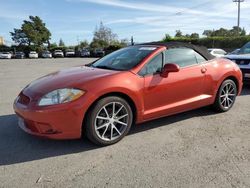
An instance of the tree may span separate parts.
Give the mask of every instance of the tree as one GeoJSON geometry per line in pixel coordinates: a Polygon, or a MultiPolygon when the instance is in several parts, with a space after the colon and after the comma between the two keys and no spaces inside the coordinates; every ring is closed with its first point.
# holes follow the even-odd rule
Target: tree
{"type": "Polygon", "coordinates": [[[165,38],[164,36],[163,41],[167,41],[166,42],[171,40],[172,37],[168,34],[165,34],[165,38]]]}
{"type": "Polygon", "coordinates": [[[197,33],[192,33],[190,36],[190,38],[197,39],[199,38],[199,34],[197,33]]]}
{"type": "Polygon", "coordinates": [[[183,37],[182,32],[180,30],[176,30],[175,38],[176,37],[183,37]]]}
{"type": "Polygon", "coordinates": [[[246,32],[244,28],[239,28],[236,26],[235,26],[231,29],[229,29],[221,28],[217,30],[206,30],[203,32],[203,36],[204,35],[208,37],[229,37],[242,36],[246,36],[246,32]]]}
{"type": "Polygon", "coordinates": [[[58,47],[56,43],[55,42],[51,44],[50,47],[50,48],[54,48],[58,47]]]}
{"type": "Polygon", "coordinates": [[[14,32],[10,32],[11,37],[12,35],[12,40],[16,43],[18,43],[18,45],[30,45],[31,41],[30,40],[26,35],[22,29],[18,29],[14,28],[14,32]]]}
{"type": "Polygon", "coordinates": [[[117,34],[113,33],[111,29],[107,27],[101,22],[98,28],[97,26],[94,32],[94,36],[92,41],[90,45],[91,45],[92,48],[104,48],[116,42],[117,42],[117,34]]]}
{"type": "Polygon", "coordinates": [[[87,40],[83,40],[85,41],[81,41],[79,45],[80,48],[85,48],[89,46],[89,44],[87,40]]]}
{"type": "Polygon", "coordinates": [[[58,46],[63,47],[65,46],[65,44],[61,38],[59,41],[59,42],[58,46]]]}
{"type": "Polygon", "coordinates": [[[215,30],[212,34],[211,36],[221,36],[226,37],[230,36],[228,30],[224,28],[220,28],[219,30],[215,30]]]}
{"type": "Polygon", "coordinates": [[[77,45],[73,48],[77,51],[79,51],[81,49],[83,49],[89,46],[89,44],[87,40],[83,40],[85,41],[82,41],[77,45]]]}
{"type": "Polygon", "coordinates": [[[203,35],[209,37],[212,35],[213,31],[211,30],[204,30],[203,35]]]}
{"type": "Polygon", "coordinates": [[[246,36],[246,32],[245,28],[243,28],[240,33],[240,36],[246,36]]]}
{"type": "Polygon", "coordinates": [[[20,29],[18,29],[14,28],[14,32],[10,32],[11,35],[14,42],[18,43],[20,45],[24,44],[29,45],[31,45],[31,43],[36,46],[40,46],[39,47],[45,43],[49,46],[50,44],[49,39],[50,41],[51,34],[49,30],[46,27],[45,22],[44,24],[40,17],[36,16],[29,16],[29,20],[24,20],[22,25],[20,29]]]}
{"type": "Polygon", "coordinates": [[[240,28],[240,26],[238,29],[238,26],[234,26],[229,32],[231,36],[246,36],[246,32],[244,28],[240,28]]]}

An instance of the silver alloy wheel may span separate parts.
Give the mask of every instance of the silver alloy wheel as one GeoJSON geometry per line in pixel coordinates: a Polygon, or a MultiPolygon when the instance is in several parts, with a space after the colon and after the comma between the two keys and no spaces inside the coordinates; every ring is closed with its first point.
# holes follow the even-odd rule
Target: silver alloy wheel
{"type": "Polygon", "coordinates": [[[125,106],[119,102],[111,102],[102,107],[97,114],[95,118],[95,131],[99,138],[106,141],[112,141],[120,137],[125,132],[128,125],[129,119],[129,114],[125,106]]]}
{"type": "Polygon", "coordinates": [[[228,83],[222,88],[220,98],[220,103],[223,108],[228,109],[232,106],[235,100],[236,96],[236,89],[232,83],[228,83]]]}

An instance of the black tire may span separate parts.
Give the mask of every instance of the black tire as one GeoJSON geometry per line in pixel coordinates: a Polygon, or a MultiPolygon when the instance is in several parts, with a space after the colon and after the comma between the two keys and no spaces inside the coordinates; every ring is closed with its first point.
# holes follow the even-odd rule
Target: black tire
{"type": "Polygon", "coordinates": [[[228,79],[224,81],[223,82],[220,87],[217,93],[215,101],[213,105],[214,110],[218,112],[226,112],[230,110],[233,106],[235,102],[237,94],[238,93],[236,84],[233,80],[229,79],[228,79]],[[224,95],[223,89],[224,90],[226,86],[231,85],[229,86],[233,88],[231,89],[235,91],[234,92],[235,96],[230,98],[231,100],[229,102],[231,102],[231,104],[229,105],[222,105],[228,102],[227,101],[224,103],[223,102],[224,98],[221,97],[224,95]],[[232,100],[232,102],[231,101],[232,100]]]}
{"type": "MultiPolygon", "coordinates": [[[[133,122],[133,113],[131,108],[127,101],[122,98],[115,96],[108,96],[110,97],[103,98],[96,102],[86,115],[84,129],[86,131],[86,135],[89,140],[98,145],[103,146],[111,145],[116,143],[120,141],[125,136],[126,136],[130,129],[133,122]],[[116,124],[116,126],[124,126],[122,133],[119,137],[113,140],[104,140],[109,138],[99,138],[101,137],[101,136],[98,130],[96,130],[96,121],[99,121],[97,117],[101,117],[99,115],[105,106],[105,109],[109,107],[108,105],[113,105],[113,103],[117,103],[119,105],[124,106],[124,110],[128,115],[126,116],[126,120],[127,126],[116,124]]],[[[108,126],[108,130],[104,131],[107,132],[110,130],[110,135],[113,133],[111,129],[115,130],[110,127],[113,125],[109,124],[108,126]]],[[[102,120],[106,122],[102,124],[108,124],[109,120],[102,120]]],[[[117,122],[113,122],[114,124],[117,122]]],[[[120,130],[118,129],[120,128],[116,129],[116,130],[120,130]]],[[[106,127],[102,128],[105,129],[106,127]]],[[[105,133],[104,132],[104,136],[105,136],[105,133]]],[[[114,108],[117,109],[117,107],[114,108]]]]}

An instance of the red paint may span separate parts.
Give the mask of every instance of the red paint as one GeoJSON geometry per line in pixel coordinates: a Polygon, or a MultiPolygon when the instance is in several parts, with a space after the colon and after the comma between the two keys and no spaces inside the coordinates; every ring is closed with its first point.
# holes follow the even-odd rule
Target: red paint
{"type": "Polygon", "coordinates": [[[20,103],[16,99],[14,105],[14,109],[18,116],[24,118],[24,122],[19,125],[27,132],[34,135],[55,139],[71,139],[81,137],[82,131],[83,119],[89,117],[85,117],[86,112],[94,102],[104,95],[112,93],[120,93],[127,96],[134,102],[136,109],[136,124],[153,119],[174,114],[212,104],[215,99],[217,91],[223,81],[229,77],[234,77],[237,81],[238,88],[240,94],[242,86],[242,75],[240,70],[237,65],[230,61],[225,59],[216,59],[197,65],[184,68],[180,68],[179,72],[169,72],[165,78],[159,74],[143,77],[136,75],[146,63],[153,57],[161,51],[167,50],[165,47],[160,47],[137,66],[129,71],[115,71],[93,68],[83,66],[69,69],[50,74],[33,82],[21,92],[20,97],[23,97],[20,103]],[[60,88],[77,88],[86,91],[86,94],[73,102],[51,106],[39,107],[37,104],[40,98],[49,92],[60,88]]]}

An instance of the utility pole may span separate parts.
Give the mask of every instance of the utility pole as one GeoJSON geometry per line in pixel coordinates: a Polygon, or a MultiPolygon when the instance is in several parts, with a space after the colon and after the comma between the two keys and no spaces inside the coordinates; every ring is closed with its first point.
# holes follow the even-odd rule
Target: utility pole
{"type": "Polygon", "coordinates": [[[238,23],[237,21],[238,32],[239,34],[240,28],[240,10],[241,6],[240,6],[243,1],[244,3],[244,0],[234,0],[232,1],[238,3],[238,23]]]}
{"type": "Polygon", "coordinates": [[[133,47],[134,43],[134,39],[132,35],[131,40],[131,44],[133,47]]]}
{"type": "Polygon", "coordinates": [[[77,34],[77,49],[79,52],[80,45],[79,36],[77,34]]]}

